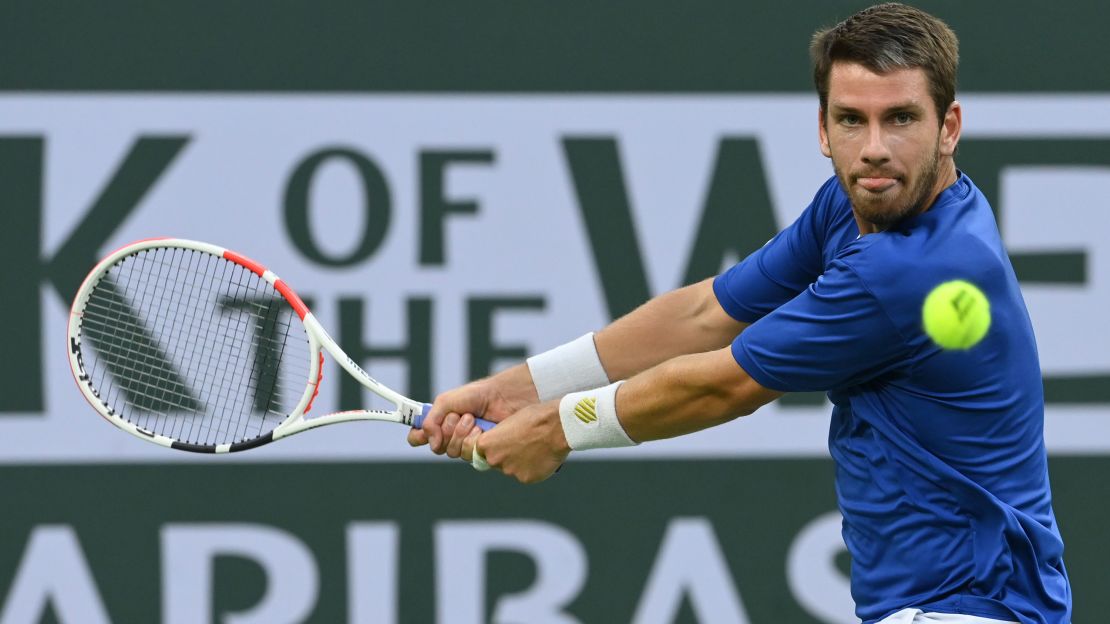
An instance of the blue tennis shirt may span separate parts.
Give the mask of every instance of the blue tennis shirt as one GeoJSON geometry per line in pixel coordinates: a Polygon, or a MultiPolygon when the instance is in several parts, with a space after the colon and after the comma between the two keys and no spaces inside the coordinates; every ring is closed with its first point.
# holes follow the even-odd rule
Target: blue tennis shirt
{"type": "Polygon", "coordinates": [[[1052,507],[1043,434],[1043,391],[1038,356],[1030,319],[990,207],[982,194],[963,173],[928,210],[886,231],[860,237],[849,200],[835,177],[825,183],[800,218],[760,249],[714,280],[717,300],[732,317],[750,324],[731,347],[738,364],[761,385],[778,391],[826,391],[833,405],[828,447],[835,462],[838,503],[844,519],[842,533],[852,559],[851,588],[858,616],[868,624],[906,607],[1041,624],[1069,623],[1072,597],[1063,561],[1063,546],[1052,507]],[[962,278],[978,285],[991,301],[992,325],[983,341],[968,351],[942,351],[922,331],[921,308],[926,295],[936,284],[962,278]]]}

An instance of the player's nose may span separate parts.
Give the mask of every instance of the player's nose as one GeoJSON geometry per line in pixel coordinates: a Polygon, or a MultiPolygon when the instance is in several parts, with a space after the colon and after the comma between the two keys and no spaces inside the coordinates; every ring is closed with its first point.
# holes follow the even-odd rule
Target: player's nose
{"type": "Polygon", "coordinates": [[[891,160],[891,154],[887,142],[887,138],[882,129],[880,124],[873,124],[868,129],[861,150],[860,157],[862,161],[872,166],[876,166],[884,164],[891,160]]]}

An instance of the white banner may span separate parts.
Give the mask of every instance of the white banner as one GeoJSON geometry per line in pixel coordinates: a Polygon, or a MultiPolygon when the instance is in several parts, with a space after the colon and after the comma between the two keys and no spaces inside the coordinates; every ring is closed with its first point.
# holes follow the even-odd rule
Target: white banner
{"type": "MultiPolygon", "coordinates": [[[[430,300],[431,389],[439,392],[466,381],[474,300],[519,299],[528,303],[489,311],[492,344],[537,352],[606,324],[609,315],[567,158],[565,140],[608,138],[616,143],[647,281],[655,295],[680,285],[687,267],[720,143],[732,136],[756,141],[777,225],[786,226],[806,205],[832,168],[817,150],[817,107],[814,96],[553,96],[145,95],[9,95],[0,97],[0,137],[40,138],[44,144],[41,256],[47,263],[77,228],[136,141],[146,137],[181,137],[186,144],[101,249],[99,255],[135,239],[163,235],[199,239],[231,248],[264,263],[309,299],[323,326],[340,335],[339,301],[362,302],[362,343],[384,349],[409,343],[406,306],[413,299],[430,300]],[[310,228],[297,244],[286,209],[298,171],[310,181],[303,212],[310,228]],[[431,249],[421,226],[442,235],[442,249],[431,249]],[[346,266],[326,266],[305,252],[305,239],[320,257],[346,266]],[[435,201],[457,209],[429,214],[435,201]]],[[[1074,166],[1017,166],[1001,170],[999,211],[1005,240],[1013,253],[1073,248],[1086,254],[1086,284],[1024,286],[1046,374],[1092,375],[1110,373],[1110,335],[1104,322],[1110,303],[1110,165],[1082,162],[1074,166]]],[[[194,460],[125,436],[97,418],[73,386],[63,349],[68,304],[43,280],[42,296],[43,412],[0,414],[0,462],[110,462],[194,460]]],[[[710,432],[626,450],[585,454],[592,458],[818,456],[826,454],[828,407],[771,407],[710,432]]],[[[965,138],[1110,138],[1110,96],[968,96],[964,97],[965,138]]],[[[426,460],[433,456],[404,444],[404,428],[383,424],[355,424],[318,429],[231,460],[426,460]]],[[[1049,405],[1045,436],[1053,453],[1110,452],[1110,404],[1049,405]]],[[[377,358],[363,365],[381,382],[407,393],[407,367],[377,358]]],[[[339,368],[329,363],[314,413],[337,409],[339,368]]],[[[4,271],[32,271],[34,258],[25,266],[5,266],[4,271]]]]}

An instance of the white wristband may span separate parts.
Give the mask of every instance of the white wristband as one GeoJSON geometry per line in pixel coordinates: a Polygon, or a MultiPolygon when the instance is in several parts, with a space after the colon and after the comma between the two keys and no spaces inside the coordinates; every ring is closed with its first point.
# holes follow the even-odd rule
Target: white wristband
{"type": "Polygon", "coordinates": [[[619,381],[615,383],[601,388],[568,394],[560,401],[559,410],[560,418],[567,441],[572,450],[580,450],[634,446],[638,444],[628,436],[618,418],[616,410],[616,395],[618,388],[625,382],[619,381]]]}
{"type": "Polygon", "coordinates": [[[607,385],[610,381],[601,363],[594,341],[594,334],[591,332],[579,338],[527,359],[527,364],[538,395],[541,402],[559,398],[570,392],[580,391],[607,385]]]}

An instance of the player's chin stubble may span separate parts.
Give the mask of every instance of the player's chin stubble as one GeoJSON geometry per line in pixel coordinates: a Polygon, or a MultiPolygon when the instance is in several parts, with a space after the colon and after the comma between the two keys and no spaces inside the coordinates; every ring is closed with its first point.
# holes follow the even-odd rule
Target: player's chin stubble
{"type": "MultiPolygon", "coordinates": [[[[916,214],[927,208],[924,204],[929,198],[936,185],[940,173],[939,144],[916,174],[912,188],[891,198],[884,198],[858,186],[855,182],[861,176],[847,173],[833,161],[834,169],[840,184],[849,197],[855,212],[866,221],[875,225],[880,229],[885,229],[908,217],[916,214]]],[[[899,178],[899,184],[904,183],[904,178],[899,178]]]]}

